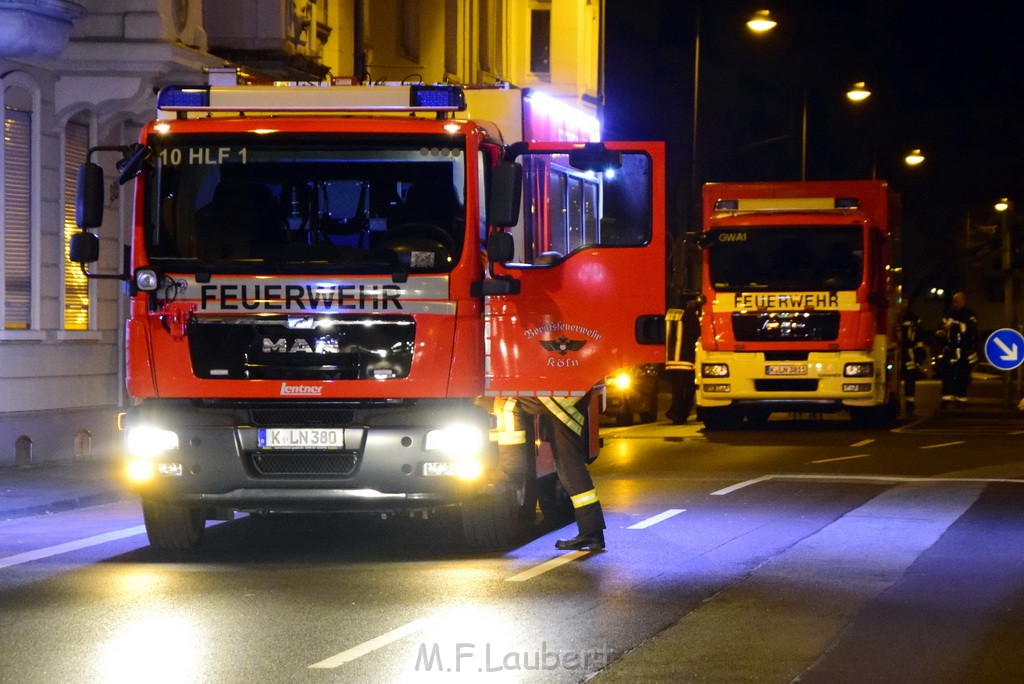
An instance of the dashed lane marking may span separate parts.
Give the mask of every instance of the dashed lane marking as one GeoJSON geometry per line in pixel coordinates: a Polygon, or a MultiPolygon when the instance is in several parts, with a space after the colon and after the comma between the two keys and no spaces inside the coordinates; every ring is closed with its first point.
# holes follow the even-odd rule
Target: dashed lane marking
{"type": "Polygon", "coordinates": [[[872,443],[876,440],[872,438],[870,439],[865,439],[849,445],[854,448],[858,448],[872,443]]]}
{"type": "Polygon", "coordinates": [[[839,461],[843,461],[847,460],[864,458],[870,456],[870,454],[860,454],[848,456],[838,457],[822,459],[811,461],[810,464],[820,464],[839,461]]]}
{"type": "Polygon", "coordinates": [[[523,582],[554,569],[590,553],[589,549],[569,552],[540,564],[506,579],[505,581],[512,582],[523,582]]]}
{"type": "Polygon", "coordinates": [[[435,620],[430,618],[421,618],[410,622],[375,638],[367,641],[328,658],[308,666],[309,669],[333,669],[352,661],[401,639],[426,629],[435,620]]]}
{"type": "Polygon", "coordinates": [[[966,443],[963,441],[952,441],[954,442],[949,442],[929,445],[925,445],[920,447],[922,449],[930,449],[939,448],[958,445],[966,443]]]}
{"type": "Polygon", "coordinates": [[[685,509],[670,509],[630,526],[626,529],[644,529],[675,516],[685,511],[685,509]]]}

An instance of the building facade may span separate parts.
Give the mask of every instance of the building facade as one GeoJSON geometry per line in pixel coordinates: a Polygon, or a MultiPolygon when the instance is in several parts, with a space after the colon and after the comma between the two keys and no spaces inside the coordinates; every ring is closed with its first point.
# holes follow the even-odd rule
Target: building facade
{"type": "MultiPolygon", "coordinates": [[[[570,103],[595,109],[602,100],[601,27],[604,0],[205,0],[6,0],[0,3],[0,104],[4,115],[4,135],[0,149],[0,237],[3,257],[0,264],[0,467],[71,458],[110,458],[120,453],[116,416],[127,404],[123,373],[125,304],[118,279],[89,279],[66,258],[69,237],[75,230],[76,171],[93,145],[129,145],[155,113],[155,94],[164,84],[204,84],[206,69],[230,65],[269,79],[303,81],[329,77],[360,82],[407,81],[473,83],[502,81],[543,90],[570,103]]],[[[100,262],[89,268],[94,273],[119,273],[132,222],[132,188],[108,180],[100,262]]],[[[99,152],[92,158],[110,169],[111,152],[99,152]]]]}

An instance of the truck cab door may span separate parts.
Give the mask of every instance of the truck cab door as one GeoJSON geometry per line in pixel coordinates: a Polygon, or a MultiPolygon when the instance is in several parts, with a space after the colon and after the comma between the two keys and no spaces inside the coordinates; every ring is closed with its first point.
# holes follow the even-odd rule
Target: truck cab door
{"type": "Polygon", "coordinates": [[[615,370],[637,364],[662,362],[666,287],[664,148],[662,142],[609,143],[534,143],[517,145],[509,157],[522,168],[521,192],[515,193],[519,211],[515,224],[491,230],[510,233],[513,250],[509,258],[507,236],[498,242],[506,246],[502,260],[490,262],[490,277],[513,283],[515,287],[486,289],[485,304],[486,393],[491,396],[548,394],[577,396],[589,390],[615,370]]]}

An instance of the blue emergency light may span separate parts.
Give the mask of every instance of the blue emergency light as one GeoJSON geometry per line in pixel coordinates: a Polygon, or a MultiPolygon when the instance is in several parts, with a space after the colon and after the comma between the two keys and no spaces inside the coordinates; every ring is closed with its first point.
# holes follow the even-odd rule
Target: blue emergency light
{"type": "Polygon", "coordinates": [[[209,87],[179,86],[169,86],[162,89],[159,93],[157,103],[158,109],[208,108],[210,102],[209,87]]]}

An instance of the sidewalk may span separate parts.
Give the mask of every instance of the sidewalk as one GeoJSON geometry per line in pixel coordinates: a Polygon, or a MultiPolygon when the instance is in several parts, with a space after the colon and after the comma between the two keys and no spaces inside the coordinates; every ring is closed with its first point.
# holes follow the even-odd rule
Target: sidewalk
{"type": "Polygon", "coordinates": [[[77,460],[49,461],[22,467],[0,469],[0,521],[22,517],[40,515],[132,498],[121,478],[123,463],[120,459],[84,459],[77,460]]]}

